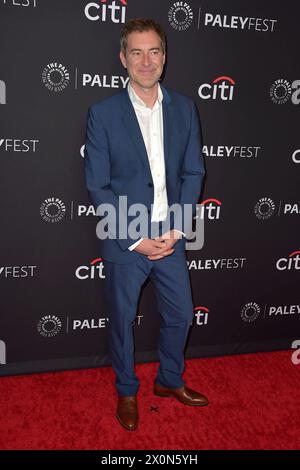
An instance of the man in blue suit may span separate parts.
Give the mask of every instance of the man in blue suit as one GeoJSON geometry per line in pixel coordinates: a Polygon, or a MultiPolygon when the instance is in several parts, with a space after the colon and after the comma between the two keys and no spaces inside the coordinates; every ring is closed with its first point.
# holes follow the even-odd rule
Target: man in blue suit
{"type": "Polygon", "coordinates": [[[110,347],[112,366],[115,372],[118,397],[116,417],[124,428],[130,430],[136,429],[139,421],[137,398],[139,381],[134,371],[134,342],[132,325],[135,318],[141,288],[148,277],[153,284],[162,321],[160,331],[158,352],[160,364],[154,384],[154,394],[161,397],[173,397],[185,405],[207,406],[208,400],[204,395],[187,387],[182,378],[184,367],[184,350],[188,332],[193,318],[193,304],[185,251],[184,207],[192,207],[191,221],[195,214],[204,176],[203,160],[201,148],[200,125],[196,107],[192,100],[159,84],[166,57],[165,35],[160,25],[153,20],[140,18],[128,21],[122,30],[120,60],[129,73],[128,89],[89,107],[85,151],[85,168],[87,188],[99,215],[104,215],[100,208],[110,205],[115,211],[115,228],[109,230],[109,237],[99,236],[106,274],[105,289],[110,308],[110,347]],[[142,204],[146,211],[148,221],[137,238],[129,228],[135,217],[127,209],[135,204],[142,204]],[[177,209],[170,215],[169,210],[173,204],[177,209]],[[167,219],[171,223],[166,230],[164,223],[167,219]],[[122,197],[126,199],[126,207],[120,202],[122,197]],[[126,229],[126,236],[119,234],[126,229]]]}

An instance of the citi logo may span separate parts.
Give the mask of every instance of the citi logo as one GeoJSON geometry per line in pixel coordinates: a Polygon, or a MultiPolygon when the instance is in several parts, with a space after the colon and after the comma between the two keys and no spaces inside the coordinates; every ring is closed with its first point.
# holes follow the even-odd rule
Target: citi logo
{"type": "Polygon", "coordinates": [[[235,81],[231,78],[227,76],[219,76],[213,80],[212,84],[206,83],[199,86],[198,90],[198,94],[200,98],[206,100],[211,99],[215,100],[220,99],[223,101],[228,101],[233,99],[233,95],[234,91],[235,81]]]}
{"type": "Polygon", "coordinates": [[[126,19],[126,12],[127,0],[110,1],[106,0],[100,0],[100,2],[90,2],[85,6],[84,13],[87,19],[91,21],[101,21],[103,22],[110,21],[114,23],[125,23],[126,19]]]}
{"type": "Polygon", "coordinates": [[[6,85],[4,81],[2,80],[0,80],[0,104],[6,104],[6,85]]]}
{"type": "Polygon", "coordinates": [[[293,163],[299,164],[300,162],[300,149],[296,149],[293,153],[291,158],[292,158],[293,163]]]}
{"type": "Polygon", "coordinates": [[[203,326],[208,324],[208,319],[209,309],[203,306],[198,306],[193,308],[195,313],[194,315],[196,320],[196,324],[199,326],[203,326]]]}
{"type": "Polygon", "coordinates": [[[97,258],[93,260],[92,260],[88,266],[83,265],[78,267],[75,272],[76,278],[81,280],[94,279],[101,278],[101,279],[105,278],[103,271],[104,266],[102,258],[97,258]]]}
{"type": "Polygon", "coordinates": [[[203,220],[206,216],[209,220],[215,220],[220,219],[220,210],[222,203],[218,199],[210,198],[205,200],[197,206],[197,213],[196,218],[199,217],[203,220]]]}
{"type": "Polygon", "coordinates": [[[291,83],[287,80],[282,78],[278,79],[271,85],[269,93],[271,99],[273,103],[278,104],[283,104],[289,101],[291,101],[293,105],[298,105],[300,102],[300,80],[295,80],[291,83]]]}
{"type": "Polygon", "coordinates": [[[289,254],[287,258],[281,258],[276,262],[276,266],[277,270],[283,271],[286,270],[299,270],[300,268],[300,249],[289,254]]]}

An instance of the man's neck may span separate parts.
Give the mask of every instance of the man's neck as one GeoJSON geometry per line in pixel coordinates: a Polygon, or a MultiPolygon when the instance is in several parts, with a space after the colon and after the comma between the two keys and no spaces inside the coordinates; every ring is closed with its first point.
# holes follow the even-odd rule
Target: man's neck
{"type": "Polygon", "coordinates": [[[140,86],[131,80],[130,79],[130,84],[137,96],[145,103],[147,107],[152,108],[157,100],[158,96],[158,83],[156,83],[153,87],[149,88],[144,88],[140,86]]]}

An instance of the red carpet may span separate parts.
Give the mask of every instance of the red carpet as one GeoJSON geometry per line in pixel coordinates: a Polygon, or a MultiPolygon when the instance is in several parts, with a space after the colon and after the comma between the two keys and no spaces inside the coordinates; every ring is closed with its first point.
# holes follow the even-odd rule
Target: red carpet
{"type": "Polygon", "coordinates": [[[290,351],[276,352],[187,360],[184,378],[187,385],[205,393],[211,401],[210,406],[202,408],[185,406],[170,398],[160,398],[152,395],[152,383],[157,367],[155,363],[138,365],[137,373],[141,381],[139,395],[140,425],[137,431],[132,432],[124,430],[115,419],[115,392],[113,382],[114,378],[111,368],[104,368],[0,378],[0,449],[157,449],[300,449],[300,365],[292,365],[290,351]]]}

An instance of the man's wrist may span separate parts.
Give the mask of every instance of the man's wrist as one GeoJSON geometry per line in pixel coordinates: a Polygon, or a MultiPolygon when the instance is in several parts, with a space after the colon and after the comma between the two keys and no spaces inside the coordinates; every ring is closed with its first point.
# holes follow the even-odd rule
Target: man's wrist
{"type": "Polygon", "coordinates": [[[128,247],[129,252],[130,251],[133,251],[141,242],[143,239],[144,238],[140,238],[139,240],[128,247]]]}
{"type": "Polygon", "coordinates": [[[173,229],[173,231],[178,233],[182,235],[184,237],[186,237],[186,234],[183,232],[177,229],[173,229]]]}

